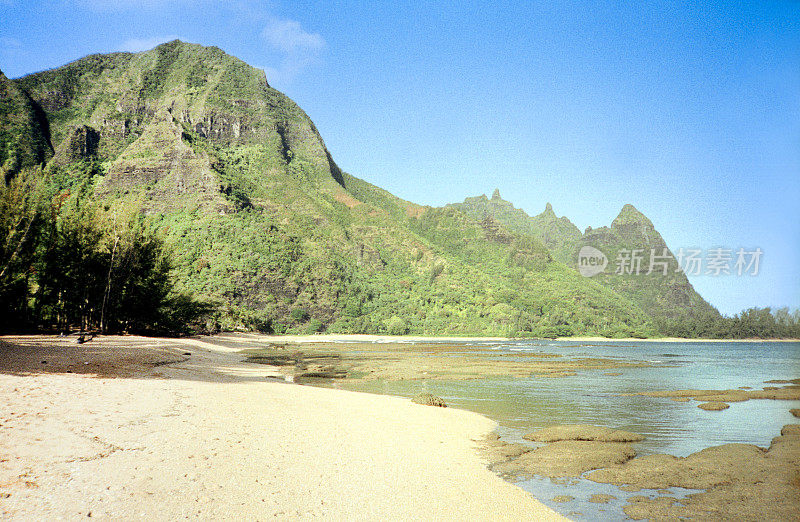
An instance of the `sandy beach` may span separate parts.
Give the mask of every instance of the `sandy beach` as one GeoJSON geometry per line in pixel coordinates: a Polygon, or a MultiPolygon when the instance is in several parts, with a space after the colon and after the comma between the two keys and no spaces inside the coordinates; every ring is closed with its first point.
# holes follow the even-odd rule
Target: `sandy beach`
{"type": "Polygon", "coordinates": [[[172,340],[131,337],[101,337],[79,346],[74,338],[36,337],[0,337],[0,393],[4,397],[0,417],[0,512],[4,518],[19,520],[98,517],[163,519],[190,518],[239,519],[298,518],[351,519],[554,520],[563,519],[526,493],[491,472],[476,447],[495,427],[493,420],[465,411],[416,405],[405,399],[288,384],[276,367],[243,363],[243,356],[197,339],[172,340]]]}

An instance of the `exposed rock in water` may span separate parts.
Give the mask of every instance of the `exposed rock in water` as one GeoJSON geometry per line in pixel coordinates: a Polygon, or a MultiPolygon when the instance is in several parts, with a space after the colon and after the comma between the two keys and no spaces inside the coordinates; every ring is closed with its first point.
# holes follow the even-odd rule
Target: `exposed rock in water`
{"type": "Polygon", "coordinates": [[[651,517],[657,520],[662,520],[661,515],[652,515],[653,512],[660,513],[664,513],[674,507],[679,508],[684,504],[681,501],[673,497],[660,497],[653,499],[641,495],[635,496],[629,498],[630,504],[624,506],[623,510],[626,515],[634,520],[650,519],[651,517]]]}
{"type": "Polygon", "coordinates": [[[554,503],[555,502],[560,503],[564,503],[572,501],[576,498],[575,497],[568,495],[558,495],[552,499],[554,503]]]}
{"type": "Polygon", "coordinates": [[[778,381],[782,383],[793,383],[787,386],[779,387],[765,387],[761,390],[746,390],[742,389],[730,390],[676,390],[641,392],[630,394],[652,397],[659,397],[677,399],[692,399],[709,402],[741,402],[753,399],[792,400],[800,400],[800,385],[794,384],[794,381],[778,381]]]}
{"type": "Polygon", "coordinates": [[[792,415],[796,417],[800,417],[800,408],[794,408],[789,410],[792,415]]]}
{"type": "Polygon", "coordinates": [[[493,433],[484,440],[480,445],[482,452],[489,462],[493,464],[506,461],[519,456],[532,450],[532,448],[522,444],[510,443],[500,440],[497,434],[493,433]]]}
{"type": "Polygon", "coordinates": [[[643,456],[625,466],[595,471],[586,477],[596,482],[630,484],[647,489],[662,489],[674,487],[680,487],[692,489],[707,489],[733,481],[748,466],[747,462],[758,463],[763,456],[764,450],[753,445],[741,444],[729,444],[705,449],[686,457],[659,454],[643,456]]]}
{"type": "Polygon", "coordinates": [[[607,503],[611,500],[616,498],[615,496],[607,494],[594,494],[589,498],[589,502],[596,503],[607,503]]]}
{"type": "Polygon", "coordinates": [[[708,411],[719,411],[724,410],[729,408],[728,404],[723,402],[719,402],[713,401],[714,402],[709,402],[698,404],[698,408],[708,411]]]}
{"type": "Polygon", "coordinates": [[[320,366],[312,365],[312,367],[307,370],[297,374],[295,377],[298,382],[302,382],[303,379],[343,379],[347,377],[347,371],[348,370],[332,366],[320,366]]]}
{"type": "Polygon", "coordinates": [[[730,444],[709,448],[685,457],[676,457],[668,455],[651,455],[635,459],[622,465],[591,472],[586,478],[598,482],[654,489],[677,487],[707,490],[680,500],[664,497],[653,500],[647,498],[629,499],[632,503],[625,507],[626,514],[632,518],[668,519],[795,520],[800,512],[800,496],[797,489],[800,484],[800,424],[785,425],[779,437],[774,438],[769,450],[746,444],[730,444]]]}
{"type": "Polygon", "coordinates": [[[564,377],[570,377],[575,376],[578,374],[576,372],[572,371],[554,371],[552,372],[546,373],[541,376],[544,377],[555,378],[564,377]]]}
{"type": "Polygon", "coordinates": [[[423,405],[442,407],[447,407],[446,403],[440,398],[432,394],[428,393],[421,393],[412,399],[412,402],[423,405]]]}
{"type": "Polygon", "coordinates": [[[622,464],[635,457],[636,453],[629,444],[591,441],[559,441],[525,453],[519,457],[492,467],[495,471],[512,476],[531,476],[538,475],[552,478],[565,477],[576,477],[587,471],[603,468],[617,464],[622,464]]]}
{"type": "Polygon", "coordinates": [[[549,443],[559,441],[586,441],[609,442],[636,442],[644,440],[643,436],[635,433],[598,426],[588,425],[563,425],[544,428],[528,434],[523,435],[523,438],[530,440],[549,443]]]}

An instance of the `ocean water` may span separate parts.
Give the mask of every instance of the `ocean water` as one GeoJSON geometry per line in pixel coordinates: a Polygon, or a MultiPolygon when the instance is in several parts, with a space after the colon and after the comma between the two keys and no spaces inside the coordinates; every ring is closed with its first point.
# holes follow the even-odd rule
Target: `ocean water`
{"type": "MultiPolygon", "coordinates": [[[[728,443],[748,443],[766,448],[784,425],[800,422],[788,412],[790,408],[800,408],[800,401],[756,400],[730,404],[730,408],[722,411],[704,411],[697,408],[698,401],[677,402],[672,399],[624,395],[644,391],[695,389],[734,389],[742,387],[761,389],[774,379],[790,380],[800,378],[800,343],[784,342],[759,343],[701,342],[670,343],[636,342],[515,341],[511,342],[447,343],[458,347],[474,346],[478,355],[485,357],[526,352],[552,353],[570,359],[603,357],[628,362],[645,361],[650,367],[603,370],[578,370],[577,375],[569,377],[496,378],[462,381],[419,380],[413,381],[337,382],[331,385],[357,391],[412,397],[424,390],[444,398],[448,405],[481,413],[497,421],[501,438],[511,442],[524,442],[522,435],[537,428],[565,424],[592,424],[633,431],[644,435],[647,439],[633,445],[639,455],[658,453],[684,456],[708,447],[728,443]],[[607,373],[622,373],[613,377],[607,373]]],[[[624,520],[624,498],[631,495],[613,487],[581,479],[565,485],[541,477],[517,483],[555,509],[577,520],[624,520]],[[619,498],[608,504],[594,504],[587,501],[593,493],[609,493],[619,498]],[[575,501],[563,503],[551,502],[556,495],[571,495],[575,501]]],[[[691,493],[673,488],[673,496],[691,493]]]]}

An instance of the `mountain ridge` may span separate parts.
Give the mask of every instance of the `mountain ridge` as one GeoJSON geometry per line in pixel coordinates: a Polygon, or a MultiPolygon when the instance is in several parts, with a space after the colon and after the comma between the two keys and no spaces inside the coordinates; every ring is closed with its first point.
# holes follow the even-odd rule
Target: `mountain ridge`
{"type": "MultiPolygon", "coordinates": [[[[479,203],[505,209],[502,215],[475,215],[454,205],[437,208],[410,203],[339,169],[310,118],[287,96],[271,88],[263,72],[217,49],[173,40],[146,52],[91,55],[64,66],[13,80],[14,85],[42,108],[50,128],[55,155],[43,161],[42,179],[59,198],[87,197],[109,217],[125,208],[139,208],[171,249],[172,274],[180,290],[216,303],[209,329],[259,329],[263,331],[557,336],[577,334],[654,336],[657,318],[620,285],[582,277],[569,263],[571,242],[584,235],[565,217],[558,218],[549,203],[542,214],[532,218],[495,193],[479,203]]],[[[624,239],[637,232],[621,221],[607,230],[624,239]]],[[[676,305],[687,309],[694,305],[689,301],[676,305]]]]}
{"type": "Polygon", "coordinates": [[[546,204],[545,210],[539,215],[531,216],[501,198],[496,188],[491,199],[484,195],[466,198],[463,203],[450,205],[474,216],[491,215],[500,222],[521,233],[529,234],[542,240],[559,261],[578,270],[579,253],[582,247],[590,246],[601,251],[609,260],[609,268],[593,276],[595,280],[618,293],[630,298],[649,315],[668,321],[675,320],[686,320],[693,315],[706,315],[719,318],[719,313],[696,292],[679,266],[672,253],[650,219],[629,203],[624,205],[609,226],[594,228],[590,227],[583,233],[565,216],[557,217],[550,203],[546,204]],[[631,274],[616,273],[622,263],[627,263],[627,256],[634,251],[640,251],[647,259],[641,260],[638,271],[631,267],[631,274]],[[657,279],[648,274],[650,257],[662,261],[662,255],[670,258],[665,268],[658,264],[662,271],[662,277],[657,279]]]}

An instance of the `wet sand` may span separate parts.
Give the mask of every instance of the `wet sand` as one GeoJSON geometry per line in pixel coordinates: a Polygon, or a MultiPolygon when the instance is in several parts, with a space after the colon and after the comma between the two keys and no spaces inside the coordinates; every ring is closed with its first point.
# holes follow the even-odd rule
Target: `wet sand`
{"type": "Polygon", "coordinates": [[[0,416],[0,510],[4,518],[24,520],[97,517],[142,518],[262,519],[267,518],[508,520],[531,519],[563,519],[529,495],[488,470],[475,448],[497,425],[485,417],[461,410],[417,405],[406,399],[292,385],[278,366],[248,364],[226,343],[199,339],[172,340],[106,336],[78,346],[73,338],[37,337],[0,338],[0,392],[4,398],[0,416]]]}

